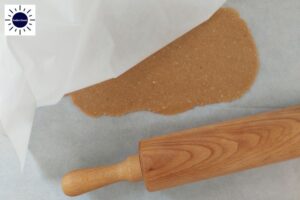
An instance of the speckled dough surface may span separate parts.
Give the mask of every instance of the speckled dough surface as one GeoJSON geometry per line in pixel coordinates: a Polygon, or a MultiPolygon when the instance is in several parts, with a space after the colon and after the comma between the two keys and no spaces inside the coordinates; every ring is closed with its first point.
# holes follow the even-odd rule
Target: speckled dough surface
{"type": "Polygon", "coordinates": [[[135,111],[150,111],[165,114],[174,114],[188,110],[198,105],[202,105],[232,101],[239,98],[249,90],[257,75],[259,63],[255,44],[248,28],[246,24],[235,10],[228,8],[222,8],[211,19],[191,31],[143,61],[119,77],[76,92],[71,95],[74,103],[85,113],[92,116],[111,115],[113,116],[135,111]]]}

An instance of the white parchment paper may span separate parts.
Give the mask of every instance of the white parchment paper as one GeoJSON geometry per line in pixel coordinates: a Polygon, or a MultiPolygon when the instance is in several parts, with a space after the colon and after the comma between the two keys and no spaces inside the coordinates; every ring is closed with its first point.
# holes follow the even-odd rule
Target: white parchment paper
{"type": "MultiPolygon", "coordinates": [[[[6,37],[2,28],[4,25],[2,20],[0,24],[0,124],[15,148],[22,165],[24,162],[36,107],[56,104],[65,94],[91,85],[119,75],[145,58],[183,34],[206,20],[223,4],[225,0],[105,0],[62,0],[32,0],[30,1],[22,1],[22,4],[36,4],[36,36],[30,37],[6,37]]],[[[0,0],[0,15],[4,16],[4,4],[18,4],[18,1],[0,0]]]]}
{"type": "MultiPolygon", "coordinates": [[[[249,92],[240,99],[233,102],[194,108],[178,115],[164,116],[148,112],[137,112],[118,117],[111,117],[89,118],[73,105],[69,97],[64,98],[58,104],[38,109],[35,115],[26,163],[23,174],[18,173],[19,167],[12,147],[7,139],[0,134],[0,200],[64,200],[68,199],[61,190],[60,184],[62,176],[71,170],[89,167],[103,166],[119,162],[128,156],[138,153],[138,142],[143,139],[223,121],[299,104],[300,100],[300,87],[299,83],[300,71],[300,0],[227,0],[225,6],[235,8],[246,22],[251,31],[258,49],[260,60],[260,70],[256,81],[249,92]]],[[[75,198],[79,200],[173,200],[300,200],[300,159],[294,160],[237,173],[204,181],[197,182],[168,190],[151,193],[146,190],[143,182],[135,183],[121,182],[75,198]]]]}

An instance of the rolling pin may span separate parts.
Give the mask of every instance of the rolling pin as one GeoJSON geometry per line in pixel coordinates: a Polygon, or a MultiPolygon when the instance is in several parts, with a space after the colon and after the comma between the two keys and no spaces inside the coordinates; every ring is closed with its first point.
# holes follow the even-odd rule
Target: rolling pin
{"type": "Polygon", "coordinates": [[[198,181],[228,174],[269,164],[296,158],[300,156],[300,106],[296,106],[276,111],[260,114],[244,118],[182,131],[167,135],[144,140],[139,143],[139,154],[128,157],[125,161],[110,166],[76,170],[65,175],[62,181],[62,186],[64,193],[70,196],[74,196],[82,194],[110,184],[125,180],[134,182],[144,180],[146,186],[149,191],[156,191],[198,181]]]}

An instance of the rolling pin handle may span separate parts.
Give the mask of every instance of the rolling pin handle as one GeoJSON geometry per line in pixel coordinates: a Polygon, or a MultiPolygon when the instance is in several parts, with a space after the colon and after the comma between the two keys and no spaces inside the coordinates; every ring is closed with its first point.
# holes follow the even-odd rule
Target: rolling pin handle
{"type": "Polygon", "coordinates": [[[142,175],[139,157],[138,155],[128,157],[125,161],[110,166],[104,167],[100,167],[85,169],[81,169],[73,171],[65,175],[62,180],[62,188],[65,194],[69,196],[76,196],[99,188],[103,187],[107,185],[121,181],[129,181],[134,182],[142,180],[142,175]]]}

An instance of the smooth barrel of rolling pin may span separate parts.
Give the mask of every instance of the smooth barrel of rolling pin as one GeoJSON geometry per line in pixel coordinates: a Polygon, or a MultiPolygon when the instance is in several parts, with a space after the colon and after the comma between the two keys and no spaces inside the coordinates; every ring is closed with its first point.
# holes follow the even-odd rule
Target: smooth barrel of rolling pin
{"type": "Polygon", "coordinates": [[[133,182],[142,180],[142,176],[139,158],[139,155],[129,157],[124,161],[120,163],[113,165],[105,167],[92,168],[88,169],[82,169],[71,172],[65,175],[62,180],[62,187],[65,194],[71,196],[75,196],[97,189],[107,185],[121,181],[131,181],[133,182]]]}
{"type": "Polygon", "coordinates": [[[197,181],[240,171],[286,160],[295,158],[300,156],[300,106],[285,109],[273,112],[261,114],[227,122],[202,127],[141,141],[140,146],[140,158],[144,181],[149,191],[155,191],[197,181]]]}

